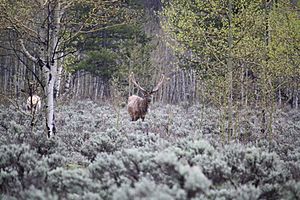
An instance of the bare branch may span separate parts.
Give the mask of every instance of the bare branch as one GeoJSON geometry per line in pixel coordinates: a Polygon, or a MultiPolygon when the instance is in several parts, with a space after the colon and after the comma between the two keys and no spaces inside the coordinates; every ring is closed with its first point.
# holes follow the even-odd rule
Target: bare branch
{"type": "Polygon", "coordinates": [[[117,27],[120,26],[127,24],[125,23],[119,23],[121,24],[116,24],[103,27],[93,29],[85,31],[80,31],[80,33],[86,33],[84,34],[88,33],[92,33],[104,30],[111,28],[117,27]]]}
{"type": "Polygon", "coordinates": [[[75,38],[82,34],[94,33],[100,31],[101,31],[112,28],[124,25],[127,23],[119,23],[121,24],[116,24],[108,26],[97,28],[96,28],[89,30],[84,31],[83,29],[84,29],[86,25],[84,24],[81,25],[81,26],[76,33],[73,34],[75,35],[72,35],[68,38],[63,41],[63,43],[66,43],[71,41],[75,38]]]}
{"type": "MultiPolygon", "coordinates": [[[[2,14],[1,12],[1,17],[5,18],[11,25],[15,30],[19,31],[21,30],[18,30],[23,28],[26,32],[27,30],[28,35],[35,37],[38,37],[39,34],[34,30],[26,25],[22,23],[22,21],[17,19],[13,17],[9,17],[10,15],[8,13],[4,12],[2,14]]],[[[34,23],[30,20],[28,20],[28,21],[34,23]]]]}
{"type": "Polygon", "coordinates": [[[13,104],[13,108],[14,107],[24,115],[29,116],[30,116],[32,115],[28,113],[23,111],[23,110],[18,103],[14,101],[8,97],[7,96],[7,95],[0,93],[0,97],[1,96],[6,100],[11,103],[12,106],[13,104]]]}
{"type": "Polygon", "coordinates": [[[27,49],[26,48],[24,44],[24,43],[23,39],[19,39],[20,44],[25,54],[28,58],[34,62],[38,62],[38,59],[31,55],[27,49]]]}

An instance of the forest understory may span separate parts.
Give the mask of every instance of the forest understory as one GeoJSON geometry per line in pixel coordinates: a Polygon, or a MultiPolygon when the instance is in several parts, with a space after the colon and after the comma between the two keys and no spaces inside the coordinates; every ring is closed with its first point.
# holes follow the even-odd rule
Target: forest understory
{"type": "Polygon", "coordinates": [[[129,199],[241,199],[245,200],[262,199],[300,199],[300,115],[298,110],[283,111],[279,109],[273,113],[272,133],[261,134],[260,116],[258,111],[249,109],[240,110],[234,113],[233,134],[229,137],[224,128],[227,122],[223,112],[215,108],[201,105],[195,105],[188,107],[181,105],[167,105],[155,104],[151,106],[145,121],[131,122],[126,108],[89,101],[73,102],[57,106],[57,132],[55,136],[49,139],[44,132],[44,122],[42,113],[38,114],[35,126],[31,127],[31,118],[12,107],[0,107],[0,199],[118,199],[122,200],[129,199]]]}

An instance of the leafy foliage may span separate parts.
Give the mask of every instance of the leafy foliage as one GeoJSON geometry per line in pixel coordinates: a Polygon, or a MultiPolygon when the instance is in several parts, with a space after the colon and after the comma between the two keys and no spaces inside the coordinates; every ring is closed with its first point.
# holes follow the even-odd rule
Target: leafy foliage
{"type": "MultiPolygon", "coordinates": [[[[104,27],[101,27],[76,39],[73,43],[72,47],[79,50],[78,56],[71,55],[66,58],[65,67],[68,71],[73,72],[81,70],[90,72],[92,74],[101,78],[106,81],[116,77],[122,81],[127,79],[129,71],[137,71],[139,72],[146,69],[150,66],[149,62],[151,46],[150,41],[152,40],[145,34],[143,23],[146,21],[143,3],[137,0],[123,2],[122,6],[116,10],[109,11],[114,13],[115,17],[111,17],[107,19],[104,27]]],[[[148,71],[151,71],[150,67],[148,71]]]]}
{"type": "MultiPolygon", "coordinates": [[[[241,104],[246,97],[248,103],[259,101],[260,106],[265,107],[271,107],[268,101],[274,102],[275,97],[286,99],[282,94],[279,95],[275,92],[286,93],[292,88],[298,93],[298,86],[299,60],[299,29],[300,21],[297,12],[299,4],[297,2],[285,1],[263,1],[233,0],[227,1],[174,0],[165,2],[165,6],[161,13],[162,23],[163,28],[167,33],[169,37],[169,45],[177,54],[181,61],[180,65],[184,67],[196,68],[200,77],[205,84],[209,92],[205,95],[219,106],[224,106],[229,95],[234,100],[241,104]],[[254,93],[259,93],[259,97],[255,98],[254,93]],[[230,91],[232,87],[234,92],[230,91]]],[[[294,100],[293,104],[298,104],[297,100],[294,100]]]]}

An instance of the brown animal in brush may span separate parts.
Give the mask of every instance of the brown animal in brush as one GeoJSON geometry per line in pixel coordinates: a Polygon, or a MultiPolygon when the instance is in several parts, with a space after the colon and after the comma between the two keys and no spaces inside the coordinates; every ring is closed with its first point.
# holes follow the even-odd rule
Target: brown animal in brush
{"type": "Polygon", "coordinates": [[[137,87],[139,88],[143,95],[143,97],[138,97],[140,96],[133,95],[128,98],[128,103],[127,108],[130,115],[132,121],[137,121],[140,117],[144,122],[145,116],[147,113],[149,105],[151,102],[151,95],[158,91],[162,84],[163,84],[165,77],[162,73],[162,75],[160,80],[156,87],[150,91],[146,90],[139,85],[135,80],[133,73],[132,73],[129,78],[132,83],[137,87]]]}

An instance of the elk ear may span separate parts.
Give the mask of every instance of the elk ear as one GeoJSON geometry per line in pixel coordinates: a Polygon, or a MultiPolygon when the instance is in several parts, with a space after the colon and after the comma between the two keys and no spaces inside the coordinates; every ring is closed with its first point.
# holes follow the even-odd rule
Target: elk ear
{"type": "Polygon", "coordinates": [[[158,83],[155,88],[151,91],[151,95],[152,94],[158,91],[159,89],[162,85],[165,79],[165,75],[163,74],[162,73],[160,81],[158,83]]]}

